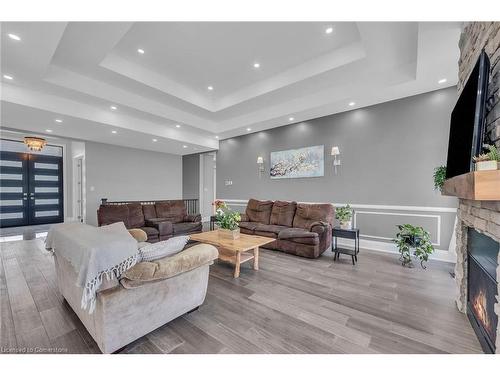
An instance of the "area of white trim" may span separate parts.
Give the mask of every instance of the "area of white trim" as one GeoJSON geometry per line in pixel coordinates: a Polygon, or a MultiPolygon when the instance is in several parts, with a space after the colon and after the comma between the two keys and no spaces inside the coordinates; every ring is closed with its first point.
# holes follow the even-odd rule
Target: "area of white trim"
{"type": "MultiPolygon", "coordinates": [[[[362,249],[369,250],[378,251],[395,254],[396,256],[398,253],[398,249],[394,243],[377,241],[370,240],[360,239],[360,256],[362,256],[362,249]]],[[[437,260],[452,263],[456,263],[456,255],[452,254],[448,251],[444,250],[435,250],[434,253],[429,256],[429,259],[437,260]]],[[[338,245],[351,249],[354,248],[353,241],[351,240],[339,238],[338,241],[338,245]]]]}
{"type": "MultiPolygon", "coordinates": [[[[420,214],[412,213],[402,213],[388,212],[366,211],[355,211],[353,221],[354,226],[356,226],[357,219],[357,215],[360,214],[386,215],[393,216],[399,216],[422,217],[436,218],[436,224],[437,242],[431,244],[435,246],[441,246],[441,216],[439,215],[420,214]]],[[[390,240],[393,238],[363,234],[362,237],[378,239],[386,240],[390,240]]]]}
{"type": "MultiPolygon", "coordinates": [[[[359,208],[366,209],[392,210],[403,211],[433,212],[457,213],[457,209],[452,207],[445,207],[423,206],[416,206],[394,205],[385,205],[363,204],[353,204],[349,203],[350,206],[355,209],[359,208]]],[[[222,200],[233,205],[238,206],[242,206],[247,204],[248,200],[242,199],[230,199],[218,198],[218,200],[222,200]]],[[[348,203],[343,203],[329,202],[336,206],[343,206],[348,203]]],[[[317,203],[326,203],[324,202],[304,202],[299,203],[306,203],[310,204],[317,203]]]]}
{"type": "MultiPolygon", "coordinates": [[[[417,212],[442,213],[456,213],[458,209],[449,207],[437,207],[394,205],[353,204],[350,204],[353,209],[359,209],[381,210],[380,212],[374,211],[355,211],[354,226],[356,222],[356,214],[361,213],[387,215],[410,216],[429,217],[436,218],[436,222],[438,234],[437,242],[432,244],[435,246],[441,246],[441,216],[437,214],[436,215],[428,214],[422,214],[417,212]],[[389,212],[391,211],[404,211],[402,212],[389,212]]],[[[391,242],[392,238],[362,234],[360,240],[360,248],[364,249],[398,254],[397,246],[391,242]]],[[[429,258],[442,261],[456,263],[456,253],[448,251],[436,249],[429,258]]],[[[242,207],[246,207],[248,200],[242,199],[229,199],[217,198],[224,201],[231,206],[242,207]]],[[[348,248],[354,247],[351,241],[339,238],[338,244],[348,248]]],[[[331,203],[335,206],[343,206],[347,203],[331,203]]],[[[303,203],[321,203],[319,202],[300,202],[303,203]]]]}

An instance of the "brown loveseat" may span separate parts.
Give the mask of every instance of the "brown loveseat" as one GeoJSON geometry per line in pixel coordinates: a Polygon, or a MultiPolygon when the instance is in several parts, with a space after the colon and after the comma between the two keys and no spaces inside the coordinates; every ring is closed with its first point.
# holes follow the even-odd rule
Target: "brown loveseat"
{"type": "Polygon", "coordinates": [[[202,228],[201,218],[201,214],[188,214],[183,200],[164,200],[166,201],[146,202],[111,202],[101,204],[97,212],[98,224],[100,226],[122,221],[128,229],[137,228],[142,229],[147,235],[147,242],[154,242],[162,241],[175,236],[201,232],[202,228]]]}
{"type": "Polygon", "coordinates": [[[262,201],[250,199],[239,224],[241,233],[258,235],[275,238],[275,241],[263,246],[265,248],[279,250],[288,253],[309,258],[317,258],[326,250],[331,247],[332,235],[332,228],[334,217],[334,208],[332,204],[311,204],[283,201],[262,201]]]}

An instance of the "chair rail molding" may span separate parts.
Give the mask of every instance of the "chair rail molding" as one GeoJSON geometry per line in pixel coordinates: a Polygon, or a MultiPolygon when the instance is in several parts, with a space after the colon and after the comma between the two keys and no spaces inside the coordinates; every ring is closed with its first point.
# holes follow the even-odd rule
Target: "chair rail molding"
{"type": "MultiPolygon", "coordinates": [[[[356,211],[353,220],[355,226],[358,220],[358,215],[376,215],[413,217],[434,219],[435,223],[434,231],[435,235],[435,242],[432,244],[437,247],[444,247],[448,250],[448,245],[442,243],[442,217],[448,215],[456,215],[458,209],[451,207],[421,206],[399,205],[354,204],[349,205],[356,211]]],[[[363,249],[393,253],[399,252],[396,246],[392,241],[392,237],[360,233],[360,247],[363,249]]],[[[454,251],[440,249],[436,249],[430,257],[432,259],[455,263],[456,261],[456,255],[454,251]]],[[[231,199],[217,198],[226,202],[229,206],[236,207],[246,207],[248,199],[231,199]]],[[[345,205],[348,203],[330,202],[336,207],[345,205]]],[[[347,242],[343,243],[342,239],[339,239],[339,244],[349,247],[351,245],[347,242]]],[[[310,202],[302,201],[299,203],[325,203],[323,202],[310,202]]],[[[457,219],[452,219],[453,224],[457,219]]]]}

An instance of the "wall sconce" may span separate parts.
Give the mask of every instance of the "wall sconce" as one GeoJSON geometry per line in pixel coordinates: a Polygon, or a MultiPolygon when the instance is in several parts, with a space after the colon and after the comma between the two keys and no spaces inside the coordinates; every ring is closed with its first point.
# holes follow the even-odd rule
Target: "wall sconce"
{"type": "Polygon", "coordinates": [[[259,178],[261,178],[264,171],[264,162],[263,157],[259,156],[257,159],[258,169],[259,174],[259,178]]]}
{"type": "Polygon", "coordinates": [[[334,172],[336,176],[337,174],[337,166],[341,166],[341,162],[339,158],[338,157],[340,154],[339,147],[337,146],[333,146],[331,150],[331,155],[334,156],[333,167],[334,165],[334,172]]]}

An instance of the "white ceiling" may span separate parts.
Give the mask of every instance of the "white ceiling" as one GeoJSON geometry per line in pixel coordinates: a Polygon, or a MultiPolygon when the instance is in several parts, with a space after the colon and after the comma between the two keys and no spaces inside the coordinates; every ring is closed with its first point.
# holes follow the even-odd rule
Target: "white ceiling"
{"type": "Polygon", "coordinates": [[[218,140],[288,124],[290,116],[297,122],[456,85],[460,23],[314,22],[136,22],[21,22],[17,23],[3,22],[1,26],[1,72],[15,78],[10,81],[2,77],[1,98],[1,127],[45,134],[49,128],[52,135],[108,143],[177,154],[184,154],[218,149],[218,140]],[[20,41],[9,39],[8,33],[19,35],[20,41]],[[324,33],[328,27],[334,28],[331,34],[324,33]],[[446,77],[446,84],[437,82],[446,77]]]}

